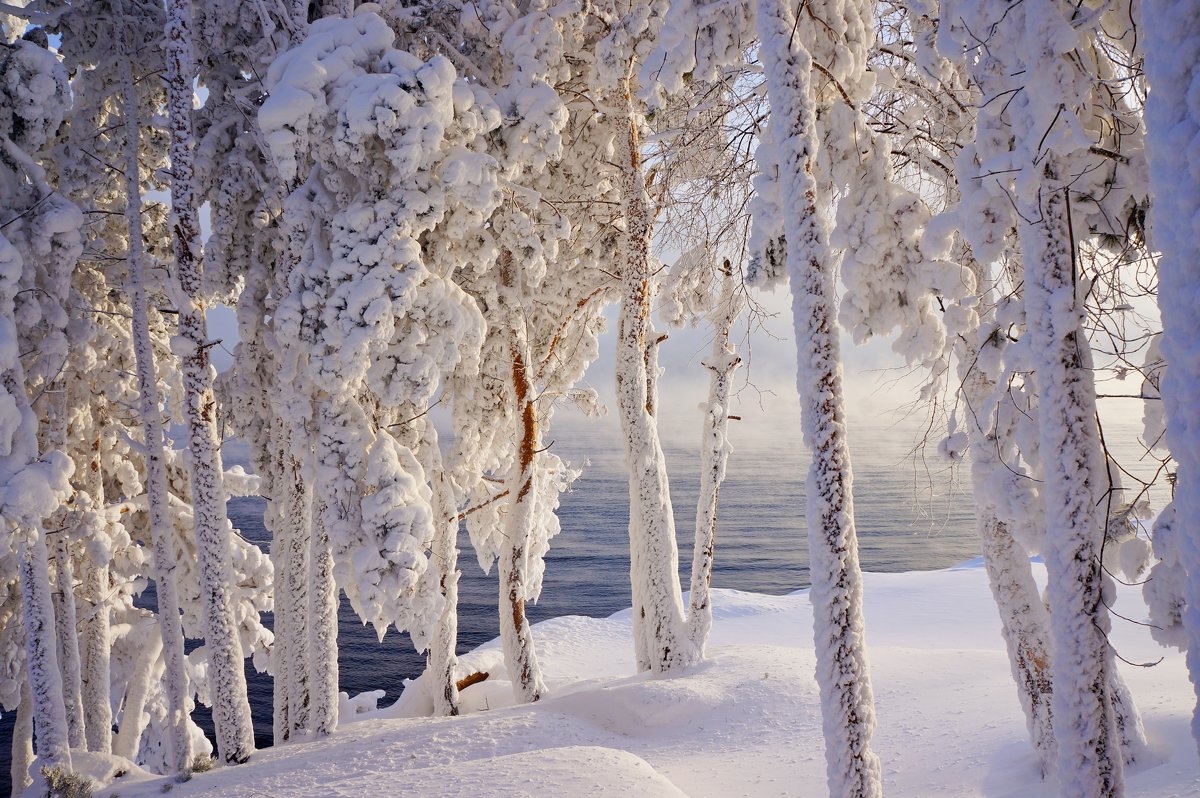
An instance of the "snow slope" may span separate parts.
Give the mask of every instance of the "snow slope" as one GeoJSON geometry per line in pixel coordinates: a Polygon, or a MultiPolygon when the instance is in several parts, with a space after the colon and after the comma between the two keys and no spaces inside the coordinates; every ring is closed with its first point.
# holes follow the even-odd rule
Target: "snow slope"
{"type": "MultiPolygon", "coordinates": [[[[812,613],[806,591],[780,597],[716,590],[710,660],[673,679],[634,673],[629,612],[602,619],[563,616],[533,627],[552,697],[532,706],[513,707],[496,641],[462,657],[464,668],[486,668],[497,675],[463,692],[465,707],[480,710],[459,718],[391,718],[423,703],[412,687],[396,707],[359,715],[329,739],[260,751],[248,766],[217,769],[172,787],[171,796],[352,796],[356,798],[399,791],[414,795],[509,796],[543,795],[732,796],[825,795],[825,772],[811,638],[812,613]]],[[[1053,796],[1054,784],[1042,780],[1025,732],[984,571],[974,562],[947,571],[865,575],[867,632],[879,719],[876,743],[889,796],[1053,796]]],[[[1165,658],[1154,669],[1120,665],[1144,716],[1150,741],[1165,764],[1128,774],[1128,796],[1200,796],[1200,764],[1188,733],[1192,696],[1181,654],[1159,648],[1142,627],[1114,618],[1114,637],[1121,655],[1134,663],[1165,658]]],[[[161,796],[165,779],[132,782],[127,777],[111,785],[124,798],[161,796]]],[[[1115,611],[1136,619],[1145,615],[1137,588],[1121,587],[1115,611]]]]}

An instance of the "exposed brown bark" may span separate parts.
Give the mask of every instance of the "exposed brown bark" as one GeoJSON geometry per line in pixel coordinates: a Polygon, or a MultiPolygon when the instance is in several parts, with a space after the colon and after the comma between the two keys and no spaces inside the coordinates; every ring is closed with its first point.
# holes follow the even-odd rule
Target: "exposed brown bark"
{"type": "Polygon", "coordinates": [[[455,684],[457,690],[461,691],[473,685],[487,680],[490,675],[488,672],[476,672],[458,680],[455,684]]]}
{"type": "Polygon", "coordinates": [[[539,435],[537,411],[529,367],[530,357],[523,310],[516,298],[520,291],[519,278],[510,250],[501,252],[499,271],[503,303],[507,304],[509,313],[509,351],[512,359],[511,374],[514,401],[519,419],[517,454],[507,489],[512,496],[507,521],[507,550],[500,554],[501,630],[506,661],[517,699],[530,702],[539,700],[545,692],[534,648],[532,634],[525,612],[524,594],[527,577],[529,540],[532,533],[531,525],[536,522],[536,492],[534,484],[539,435]]]}
{"type": "Polygon", "coordinates": [[[613,118],[617,165],[625,226],[621,255],[622,302],[617,341],[616,387],[630,486],[630,562],[635,656],[639,670],[667,671],[695,663],[700,652],[687,636],[678,570],[678,555],[668,479],[655,416],[657,375],[654,329],[649,316],[652,294],[650,258],[652,216],[643,168],[631,79],[627,77],[621,90],[608,99],[611,106],[621,110],[613,118]]]}

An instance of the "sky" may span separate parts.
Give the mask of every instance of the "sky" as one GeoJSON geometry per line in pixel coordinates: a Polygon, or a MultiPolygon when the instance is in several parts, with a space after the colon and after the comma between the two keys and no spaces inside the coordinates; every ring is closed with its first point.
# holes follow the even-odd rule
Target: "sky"
{"type": "MultiPolygon", "coordinates": [[[[852,460],[863,465],[880,455],[871,440],[909,435],[914,451],[911,459],[886,465],[913,470],[935,481],[969,486],[969,474],[937,455],[937,445],[946,434],[944,417],[931,426],[928,407],[914,403],[922,382],[920,374],[909,374],[901,358],[891,351],[891,339],[875,339],[859,347],[845,333],[841,336],[844,393],[852,460]],[[922,441],[927,445],[923,453],[914,450],[922,441]]],[[[753,463],[780,443],[802,449],[799,397],[796,386],[796,353],[788,288],[783,285],[772,292],[756,291],[753,296],[764,314],[751,328],[744,317],[735,332],[735,346],[745,362],[735,375],[731,413],[740,419],[730,423],[729,436],[737,463],[753,463]]],[[[667,330],[669,337],[659,348],[660,376],[658,424],[664,447],[698,456],[703,422],[702,403],[707,402],[709,374],[701,362],[711,349],[712,331],[705,325],[667,330]]],[[[611,455],[622,449],[615,403],[615,335],[619,305],[607,309],[608,331],[601,339],[600,354],[579,386],[596,389],[608,412],[600,419],[589,419],[570,406],[556,414],[546,442],[575,429],[587,433],[585,426],[600,433],[589,440],[610,442],[611,455]]],[[[1126,472],[1148,480],[1159,468],[1141,446],[1143,402],[1129,399],[1101,399],[1099,405],[1107,443],[1126,472]]],[[[228,368],[238,333],[231,308],[219,307],[209,311],[210,336],[224,341],[212,350],[218,370],[228,368]]],[[[1141,380],[1135,373],[1124,383],[1112,382],[1112,372],[1102,372],[1100,390],[1107,393],[1138,394],[1141,380]]],[[[1160,508],[1169,498],[1165,484],[1151,493],[1151,503],[1160,508]]],[[[921,501],[920,490],[914,488],[914,501],[921,501]]],[[[958,383],[952,380],[947,387],[953,393],[958,383]]],[[[656,319],[657,328],[667,328],[656,319]]]]}
{"type": "MultiPolygon", "coordinates": [[[[785,287],[769,291],[755,291],[754,297],[766,314],[750,325],[745,315],[734,332],[735,344],[743,360],[735,381],[737,411],[747,423],[774,423],[782,406],[798,408],[795,380],[796,351],[791,321],[790,296],[785,287]]],[[[916,381],[902,379],[903,361],[891,351],[888,340],[873,341],[856,347],[848,337],[842,336],[847,409],[853,419],[899,420],[904,417],[903,407],[913,399],[916,381]]],[[[656,320],[656,326],[670,335],[660,349],[660,365],[665,369],[660,384],[664,409],[700,423],[698,404],[707,398],[708,373],[701,362],[711,349],[712,331],[705,325],[673,329],[656,320]]],[[[602,339],[600,355],[585,376],[583,384],[597,390],[611,410],[614,401],[615,333],[619,306],[613,305],[606,312],[610,327],[602,339]]],[[[238,338],[234,309],[220,305],[208,312],[210,338],[222,340],[222,345],[212,349],[214,362],[220,372],[229,367],[238,338]]],[[[663,419],[670,427],[672,419],[663,419]]]]}
{"type": "MultiPolygon", "coordinates": [[[[734,412],[742,417],[741,426],[769,429],[786,417],[798,425],[798,398],[795,382],[796,352],[788,291],[785,285],[772,291],[754,291],[753,296],[763,313],[750,324],[744,315],[735,331],[735,345],[743,360],[734,383],[734,412]]],[[[851,424],[919,427],[927,420],[926,409],[913,405],[921,383],[920,374],[910,374],[902,358],[891,351],[891,339],[875,339],[858,346],[844,333],[841,341],[846,411],[851,424]]],[[[673,329],[656,320],[656,326],[670,335],[660,348],[659,359],[664,372],[660,381],[664,432],[680,427],[698,431],[701,417],[699,405],[707,399],[708,373],[701,363],[711,348],[712,332],[706,325],[673,329]]],[[[610,410],[614,410],[615,329],[619,307],[613,304],[606,312],[610,327],[602,339],[600,355],[584,377],[583,385],[596,389],[610,410]]],[[[210,337],[224,342],[212,350],[218,371],[228,368],[238,337],[233,309],[219,306],[209,311],[210,337]]],[[[1101,414],[1121,424],[1131,424],[1141,419],[1142,402],[1125,400],[1101,404],[1101,414]]],[[[1118,391],[1137,393],[1140,386],[1136,375],[1118,391]]],[[[569,419],[575,411],[569,411],[562,418],[569,419]]]]}

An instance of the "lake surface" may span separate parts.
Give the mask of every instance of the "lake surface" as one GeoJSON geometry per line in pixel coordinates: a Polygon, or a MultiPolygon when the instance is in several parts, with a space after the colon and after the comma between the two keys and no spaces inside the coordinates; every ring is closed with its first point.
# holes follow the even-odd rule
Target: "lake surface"
{"type": "MultiPolygon", "coordinates": [[[[628,485],[618,427],[608,419],[595,423],[571,419],[548,434],[555,452],[584,471],[570,492],[563,494],[559,514],[563,531],[551,541],[541,598],[526,609],[532,622],[568,613],[603,617],[630,606],[628,523],[628,485]]],[[[914,432],[909,424],[904,429],[872,428],[855,435],[852,445],[862,439],[855,465],[856,506],[862,563],[867,570],[898,571],[947,567],[978,555],[972,504],[940,462],[928,473],[910,457],[914,432]]],[[[714,586],[781,595],[809,585],[803,495],[808,459],[797,430],[784,423],[776,433],[734,437],[734,451],[720,497],[714,586]]],[[[369,690],[387,690],[381,705],[396,700],[405,679],[418,676],[426,658],[413,650],[407,635],[390,631],[380,645],[371,626],[363,626],[343,598],[340,611],[339,640],[340,688],[351,695],[369,690]]],[[[689,437],[679,424],[667,422],[664,434],[680,552],[680,573],[685,588],[689,577],[700,467],[698,456],[699,427],[689,437]]],[[[464,528],[460,535],[459,652],[466,652],[498,636],[496,571],[483,574],[464,528]]],[[[247,669],[258,745],[271,744],[272,679],[247,669]]],[[[249,498],[230,501],[230,517],[248,539],[258,542],[269,538],[262,524],[263,499],[249,498]]]]}
{"type": "MultiPolygon", "coordinates": [[[[851,449],[861,562],[865,570],[885,572],[944,568],[978,555],[973,513],[965,469],[955,473],[935,457],[936,439],[927,460],[912,454],[918,425],[858,424],[851,427],[851,449]]],[[[761,420],[731,429],[734,451],[720,498],[714,586],[780,595],[809,585],[803,495],[808,460],[793,413],[781,413],[777,421],[761,420]]],[[[619,434],[614,420],[587,422],[564,416],[547,437],[555,452],[584,471],[572,490],[561,498],[562,533],[551,542],[541,599],[527,609],[532,622],[568,613],[603,617],[630,606],[628,536],[628,489],[619,434]]],[[[353,695],[367,690],[386,689],[384,704],[396,700],[405,679],[419,675],[425,658],[413,651],[407,635],[390,632],[379,645],[372,627],[362,626],[343,599],[339,631],[341,690],[353,695]]],[[[662,418],[680,550],[681,574],[686,586],[690,567],[699,471],[699,414],[691,411],[673,416],[665,403],[662,418]]],[[[497,636],[497,586],[495,572],[483,574],[464,531],[460,539],[459,652],[465,652],[497,636]]],[[[247,667],[250,697],[259,747],[271,744],[272,679],[247,667]]],[[[241,498],[229,502],[230,518],[245,537],[266,547],[270,538],[262,523],[263,499],[241,498]]],[[[1126,453],[1136,469],[1137,427],[1130,423],[1106,427],[1110,445],[1126,453]]],[[[7,714],[0,723],[0,795],[7,794],[12,716],[7,714]]],[[[209,712],[200,707],[193,717],[212,734],[209,712]]],[[[236,449],[231,448],[227,460],[237,463],[236,449]]]]}

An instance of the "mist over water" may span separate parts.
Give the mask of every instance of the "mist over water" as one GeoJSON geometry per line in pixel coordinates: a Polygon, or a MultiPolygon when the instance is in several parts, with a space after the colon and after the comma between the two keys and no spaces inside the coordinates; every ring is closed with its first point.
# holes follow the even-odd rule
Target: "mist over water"
{"type": "MultiPolygon", "coordinates": [[[[917,422],[890,424],[878,418],[850,420],[850,440],[860,558],[864,570],[888,572],[945,568],[979,555],[967,467],[952,468],[936,456],[936,438],[926,459],[912,452],[921,432],[917,422]]],[[[779,595],[808,586],[804,486],[809,458],[801,443],[797,409],[757,415],[738,408],[747,422],[730,422],[734,449],[720,497],[713,586],[779,595]]],[[[612,417],[590,422],[566,413],[557,418],[544,443],[582,472],[572,491],[563,494],[559,514],[563,531],[551,541],[541,599],[526,609],[533,622],[569,613],[602,617],[629,607],[628,487],[619,428],[612,417]]],[[[362,625],[343,598],[339,619],[340,689],[352,695],[377,688],[387,691],[381,705],[395,701],[406,680],[421,673],[426,658],[413,650],[408,636],[390,631],[380,645],[372,627],[362,625]]],[[[668,463],[679,547],[681,579],[686,588],[690,569],[699,473],[700,413],[667,401],[661,405],[662,435],[668,463]]],[[[461,654],[497,636],[497,590],[496,573],[483,574],[464,530],[460,534],[459,650],[461,654]]],[[[258,746],[271,745],[272,680],[246,667],[258,746]]],[[[264,499],[240,497],[229,502],[230,519],[245,538],[269,549],[269,535],[263,525],[264,499]]],[[[1140,427],[1127,421],[1106,424],[1107,442],[1135,472],[1152,470],[1146,461],[1138,462],[1140,427]]],[[[13,714],[5,714],[0,725],[0,793],[7,793],[13,714]]],[[[212,736],[210,711],[198,706],[193,718],[212,736]]],[[[236,445],[226,449],[227,465],[248,465],[236,445]]],[[[153,607],[153,585],[137,603],[153,607]]],[[[1156,511],[1166,499],[1161,490],[1152,497],[1156,511]]]]}
{"type": "MultiPolygon", "coordinates": [[[[583,472],[570,492],[563,494],[559,514],[563,531],[552,540],[540,600],[526,608],[532,622],[567,614],[603,617],[630,607],[628,523],[628,484],[616,421],[588,422],[565,418],[547,435],[557,453],[583,472]]],[[[714,587],[782,595],[809,584],[803,495],[808,461],[796,425],[782,418],[777,428],[740,436],[732,430],[734,451],[720,496],[714,587]]],[[[865,570],[898,571],[947,567],[978,555],[972,504],[945,470],[927,472],[909,457],[913,436],[910,424],[903,430],[882,427],[862,429],[852,436],[860,554],[865,570]]],[[[351,695],[374,689],[387,690],[381,705],[396,700],[405,679],[417,677],[425,665],[425,657],[413,651],[408,635],[391,631],[379,645],[372,627],[362,625],[343,598],[340,610],[339,643],[340,688],[351,695]]],[[[664,433],[679,547],[681,580],[686,590],[690,569],[700,466],[698,457],[699,425],[694,425],[689,436],[683,424],[666,423],[664,433]]],[[[498,636],[496,571],[483,574],[464,528],[460,534],[459,653],[466,652],[498,636]]],[[[271,678],[249,671],[251,701],[259,745],[271,744],[271,678]]],[[[230,516],[249,540],[266,541],[261,499],[236,499],[230,503],[230,516]]]]}

